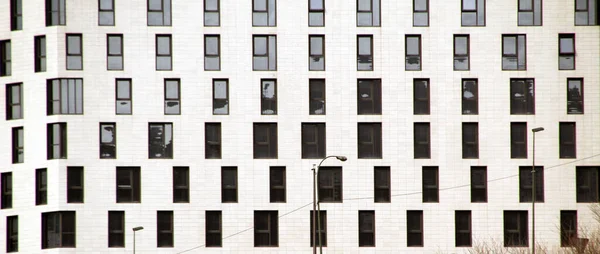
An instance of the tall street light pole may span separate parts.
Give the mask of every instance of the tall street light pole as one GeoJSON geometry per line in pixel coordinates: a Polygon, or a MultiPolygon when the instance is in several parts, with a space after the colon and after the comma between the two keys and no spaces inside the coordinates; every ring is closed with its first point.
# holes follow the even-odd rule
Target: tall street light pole
{"type": "Polygon", "coordinates": [[[135,238],[136,234],[136,231],[139,231],[145,229],[141,226],[137,226],[137,227],[132,228],[133,232],[133,254],[137,253],[136,252],[136,242],[135,238]]]}
{"type": "Polygon", "coordinates": [[[544,131],[543,127],[532,128],[533,138],[532,160],[532,168],[531,172],[532,184],[532,249],[530,253],[535,254],[535,206],[536,194],[535,175],[536,171],[535,166],[535,136],[536,132],[544,131]]]}
{"type": "Polygon", "coordinates": [[[326,159],[334,157],[342,162],[347,160],[347,157],[343,156],[337,156],[333,155],[331,156],[327,156],[321,160],[316,169],[314,163],[312,168],[313,174],[313,213],[312,220],[313,230],[318,229],[312,232],[313,246],[313,254],[316,254],[317,239],[318,239],[319,251],[322,254],[322,244],[321,231],[320,204],[317,200],[318,191],[316,184],[318,176],[318,172],[321,165],[326,159]],[[315,235],[318,234],[318,236],[315,235]]]}

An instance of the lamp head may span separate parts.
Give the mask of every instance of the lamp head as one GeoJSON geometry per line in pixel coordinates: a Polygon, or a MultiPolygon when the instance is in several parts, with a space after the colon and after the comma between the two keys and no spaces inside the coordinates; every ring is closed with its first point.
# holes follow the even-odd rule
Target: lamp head
{"type": "Polygon", "coordinates": [[[343,156],[336,156],[336,160],[337,159],[343,162],[347,160],[347,157],[343,156]]]}
{"type": "Polygon", "coordinates": [[[137,231],[145,229],[141,226],[137,226],[139,227],[135,227],[131,229],[135,232],[136,231],[137,231]]]}
{"type": "Polygon", "coordinates": [[[544,128],[542,127],[536,127],[538,128],[533,128],[532,131],[533,132],[535,133],[536,132],[544,131],[544,128]]]}

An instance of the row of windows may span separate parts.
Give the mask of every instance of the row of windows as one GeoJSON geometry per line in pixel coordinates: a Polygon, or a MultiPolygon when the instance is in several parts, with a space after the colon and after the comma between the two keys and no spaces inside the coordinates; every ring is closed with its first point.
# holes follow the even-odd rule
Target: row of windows
{"type": "MultiPolygon", "coordinates": [[[[76,247],[76,211],[58,211],[42,213],[41,249],[72,247],[76,247]]],[[[258,211],[254,210],[254,247],[279,247],[279,212],[275,210],[258,211]]],[[[528,246],[528,211],[516,211],[504,210],[503,215],[503,242],[505,247],[521,247],[528,246]]],[[[424,247],[424,215],[422,210],[406,210],[406,247],[424,247]]],[[[157,247],[174,247],[175,232],[173,211],[156,211],[156,241],[157,247]]],[[[375,210],[360,210],[358,214],[358,247],[376,247],[376,231],[375,210]]],[[[455,247],[472,247],[472,214],[470,210],[455,210],[454,226],[455,247]]],[[[125,224],[125,211],[108,211],[108,247],[112,248],[125,247],[126,229],[125,224]]],[[[222,211],[205,211],[205,247],[223,247],[222,232],[223,224],[222,211]]],[[[575,246],[578,240],[577,227],[577,211],[571,210],[560,210],[560,229],[561,247],[568,247],[575,246]]],[[[326,247],[328,234],[327,223],[328,218],[327,211],[321,211],[318,217],[319,225],[318,230],[313,228],[314,213],[310,210],[310,247],[317,243],[326,247]]],[[[19,243],[18,216],[6,216],[7,225],[6,229],[7,235],[6,252],[17,252],[19,243]]]]}

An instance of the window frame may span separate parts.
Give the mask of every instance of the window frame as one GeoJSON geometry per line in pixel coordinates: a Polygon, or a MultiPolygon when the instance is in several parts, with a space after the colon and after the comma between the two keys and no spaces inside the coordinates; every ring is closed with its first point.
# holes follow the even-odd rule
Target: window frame
{"type": "Polygon", "coordinates": [[[23,119],[23,83],[10,83],[6,85],[6,120],[12,120],[23,119]],[[18,102],[14,102],[13,99],[14,95],[13,94],[13,88],[17,87],[18,95],[18,102]],[[18,116],[14,116],[13,111],[18,106],[18,116]]]}
{"type": "Polygon", "coordinates": [[[53,123],[47,123],[47,160],[58,159],[67,159],[68,155],[67,142],[67,123],[63,122],[57,122],[53,123]],[[55,129],[58,134],[58,137],[54,137],[54,133],[55,129]],[[58,153],[57,157],[54,156],[55,149],[58,153]],[[55,139],[57,139],[58,143],[54,143],[55,139]]]}
{"type": "Polygon", "coordinates": [[[479,128],[478,122],[462,122],[462,159],[479,159],[479,128]],[[474,137],[469,138],[468,133],[474,133],[474,137]]]}
{"type": "Polygon", "coordinates": [[[286,203],[287,198],[286,191],[287,193],[286,186],[286,166],[269,166],[269,177],[270,203],[286,203]],[[277,173],[279,171],[281,179],[276,179],[277,173]]]}
{"type": "Polygon", "coordinates": [[[488,203],[487,172],[487,166],[470,166],[470,183],[471,203],[488,203]],[[480,177],[476,177],[478,174],[480,177]]]}
{"type": "Polygon", "coordinates": [[[115,1],[113,0],[108,0],[111,1],[111,7],[113,8],[107,8],[103,9],[102,6],[102,1],[104,0],[98,0],[98,26],[115,26],[116,21],[115,18],[115,1]],[[111,22],[106,24],[103,24],[101,19],[102,13],[107,13],[111,14],[111,22]]]}
{"type": "Polygon", "coordinates": [[[238,189],[239,183],[238,174],[238,170],[236,166],[221,166],[221,203],[238,203],[238,189]],[[230,183],[226,183],[226,173],[232,174],[230,177],[235,181],[230,183]],[[233,197],[229,197],[229,195],[234,195],[233,197]]]}
{"type": "Polygon", "coordinates": [[[524,210],[522,211],[504,210],[503,215],[503,223],[504,247],[529,247],[528,224],[528,211],[524,210]],[[516,228],[509,228],[508,221],[510,219],[515,220],[515,224],[516,228]],[[515,235],[511,237],[517,237],[518,242],[514,243],[510,241],[511,235],[515,235]],[[508,218],[506,217],[516,216],[516,219],[508,218]]]}
{"type": "Polygon", "coordinates": [[[66,24],[66,9],[67,11],[66,4],[67,0],[46,0],[45,3],[46,9],[45,7],[46,21],[46,27],[55,26],[65,26],[66,24]],[[56,18],[56,22],[52,21],[53,16],[56,12],[57,17],[56,18]],[[53,6],[55,6],[58,8],[55,10],[53,10],[53,6]]]}
{"type": "Polygon", "coordinates": [[[326,115],[326,83],[325,79],[309,79],[309,115],[326,115]],[[322,103],[322,113],[318,113],[319,107],[322,103]],[[321,90],[322,97],[319,97],[317,94],[320,92],[317,90],[321,90]]]}
{"type": "Polygon", "coordinates": [[[317,177],[317,197],[319,203],[343,203],[343,172],[342,167],[328,166],[322,166],[318,168],[317,177]],[[326,193],[332,193],[329,195],[326,193]]]}
{"type": "Polygon", "coordinates": [[[182,109],[181,100],[181,79],[177,78],[165,78],[164,81],[164,115],[181,115],[181,107],[182,109]],[[176,83],[176,87],[177,91],[176,97],[170,97],[169,86],[172,82],[176,83]],[[176,110],[177,111],[170,112],[169,104],[171,103],[176,103],[177,107],[177,108],[172,110],[176,110]]]}
{"type": "Polygon", "coordinates": [[[118,166],[115,171],[116,175],[116,181],[115,186],[116,190],[115,193],[116,203],[141,203],[141,167],[132,166],[118,166]],[[127,174],[129,179],[127,185],[119,185],[119,171],[123,172],[123,175],[127,174]],[[124,197],[127,192],[130,192],[130,195],[127,194],[128,198],[120,198],[124,197]],[[119,193],[124,192],[126,193],[119,193]]]}
{"type": "Polygon", "coordinates": [[[359,247],[376,247],[376,224],[375,211],[373,210],[368,211],[362,210],[358,210],[358,217],[359,238],[358,236],[359,247]],[[373,227],[368,227],[370,223],[373,227]]]}
{"type": "Polygon", "coordinates": [[[48,177],[46,168],[39,168],[37,169],[36,170],[36,175],[35,182],[36,180],[35,191],[35,205],[46,205],[47,203],[47,188],[48,190],[47,181],[47,177],[48,177]]]}
{"type": "MultiPolygon", "coordinates": [[[[124,70],[124,43],[123,34],[107,34],[107,70],[112,71],[120,71],[124,70]],[[119,41],[120,46],[119,53],[111,53],[111,42],[110,44],[111,38],[117,38],[119,41]],[[111,67],[110,65],[110,61],[111,57],[112,59],[119,58],[120,60],[120,68],[118,67],[111,67]]],[[[101,1],[103,0],[98,0],[101,1]]]]}
{"type": "Polygon", "coordinates": [[[309,34],[309,50],[308,59],[309,71],[325,71],[326,69],[326,64],[325,41],[325,35],[321,34],[309,34]],[[320,44],[321,50],[320,54],[313,54],[313,45],[312,41],[313,39],[317,40],[321,40],[319,44],[320,44]],[[322,68],[319,67],[321,66],[313,66],[313,60],[313,59],[317,59],[319,60],[314,60],[315,61],[315,65],[319,65],[317,63],[322,61],[322,68]]]}
{"type": "Polygon", "coordinates": [[[173,181],[172,190],[173,203],[190,203],[190,182],[189,167],[185,166],[173,166],[172,177],[173,181]],[[176,176],[182,177],[180,178],[176,176]]]}
{"type": "Polygon", "coordinates": [[[429,122],[415,122],[413,125],[413,146],[414,144],[413,151],[414,159],[431,159],[431,128],[429,122]],[[424,154],[420,153],[421,149],[422,150],[427,152],[424,154]],[[419,134],[427,134],[424,136],[419,134]],[[422,139],[423,136],[426,139],[422,139]]]}
{"type": "Polygon", "coordinates": [[[205,159],[222,159],[222,127],[220,122],[205,122],[205,159]],[[216,137],[211,137],[211,133],[216,133],[216,137]],[[208,130],[214,127],[214,130],[208,130]]]}
{"type": "MultiPolygon", "coordinates": [[[[205,34],[204,37],[204,70],[207,71],[220,71],[221,69],[221,47],[220,42],[221,42],[219,34],[205,34]],[[216,53],[210,53],[208,47],[209,43],[206,42],[210,39],[216,39],[216,53]],[[218,64],[216,68],[212,68],[208,67],[210,65],[206,63],[211,59],[216,59],[218,64]]],[[[220,0],[215,0],[218,1],[220,0]]]]}
{"type": "Polygon", "coordinates": [[[308,0],[308,26],[311,27],[324,27],[325,25],[325,0],[319,0],[317,1],[321,1],[322,8],[317,8],[312,6],[312,0],[308,0]],[[317,24],[311,23],[311,18],[312,14],[316,14],[320,15],[321,23],[322,24],[316,23],[317,24]]]}
{"type": "Polygon", "coordinates": [[[253,125],[253,159],[278,159],[278,127],[277,123],[269,122],[254,122],[253,125]],[[257,137],[258,132],[264,132],[267,141],[258,140],[257,137]]]}
{"type": "Polygon", "coordinates": [[[359,27],[381,27],[381,4],[379,0],[356,0],[356,14],[357,12],[356,21],[356,26],[359,27]],[[360,14],[370,14],[371,16],[370,24],[364,25],[363,25],[359,22],[360,20],[360,14]],[[361,10],[360,7],[360,1],[368,1],[369,3],[369,10],[361,10]],[[374,3],[376,2],[377,4],[374,3]],[[374,6],[377,5],[376,7],[374,6]]]}
{"type": "Polygon", "coordinates": [[[310,159],[325,158],[326,156],[327,143],[326,134],[326,123],[322,122],[302,122],[301,125],[301,159],[310,159]],[[314,135],[311,140],[308,134],[310,134],[308,128],[311,128],[314,134],[314,135]]]}
{"type": "Polygon", "coordinates": [[[413,115],[430,115],[431,111],[431,104],[430,106],[431,97],[430,78],[414,78],[413,81],[413,115]],[[423,84],[423,81],[425,85],[424,92],[426,92],[426,97],[422,97],[418,95],[417,90],[417,84],[423,84]]]}
{"type": "Polygon", "coordinates": [[[455,210],[455,247],[472,247],[472,219],[470,210],[455,210]],[[461,236],[468,238],[468,242],[462,242],[461,236]],[[466,221],[466,225],[460,225],[461,223],[466,221]]]}
{"type": "Polygon", "coordinates": [[[577,210],[560,210],[560,238],[561,240],[560,247],[579,247],[578,228],[577,210]]]}
{"type": "Polygon", "coordinates": [[[439,203],[439,185],[440,187],[439,180],[439,166],[422,166],[422,203],[439,203]]]}
{"type": "Polygon", "coordinates": [[[80,166],[67,166],[67,203],[78,203],[83,204],[85,199],[85,184],[84,167],[80,166]],[[71,180],[76,180],[74,179],[79,179],[74,182],[71,180]]]}
{"type": "Polygon", "coordinates": [[[389,166],[374,166],[374,203],[391,203],[391,170],[389,166]]]}
{"type": "Polygon", "coordinates": [[[229,97],[229,80],[227,79],[213,79],[212,82],[212,114],[215,115],[229,115],[230,104],[229,97]],[[219,82],[224,82],[226,91],[225,92],[225,98],[216,98],[217,93],[216,92],[216,83],[219,82]],[[226,112],[222,113],[216,112],[219,108],[214,107],[220,102],[224,102],[226,106],[224,106],[226,112]]]}
{"type": "MultiPolygon", "coordinates": [[[[361,34],[357,35],[357,71],[373,71],[374,69],[374,47],[373,43],[374,43],[373,35],[371,34],[361,34]],[[361,54],[361,46],[360,40],[365,38],[369,40],[370,47],[369,48],[369,53],[367,54],[361,54]],[[361,67],[361,64],[364,65],[361,61],[365,61],[366,59],[367,63],[365,64],[369,64],[368,60],[369,62],[370,60],[370,66],[367,66],[361,67]]],[[[359,1],[361,0],[356,0],[359,1]]]]}
{"type": "Polygon", "coordinates": [[[254,247],[279,247],[278,211],[262,211],[254,210],[254,247]],[[258,221],[260,216],[266,216],[267,224],[267,228],[263,229],[258,226],[258,221]],[[268,241],[265,243],[260,242],[258,235],[260,234],[266,234],[268,237],[268,241]]]}
{"type": "Polygon", "coordinates": [[[132,79],[130,78],[116,78],[115,81],[115,114],[118,115],[131,115],[133,114],[132,110],[133,108],[132,95],[132,79]],[[119,86],[120,82],[122,82],[122,84],[126,84],[128,89],[128,96],[121,96],[119,92],[120,91],[119,86]],[[119,106],[118,108],[119,102],[122,106],[128,103],[129,107],[129,112],[119,112],[119,106]]]}
{"type": "Polygon", "coordinates": [[[576,166],[576,203],[596,203],[600,201],[600,168],[597,166],[576,166]]]}
{"type": "Polygon", "coordinates": [[[382,85],[381,79],[357,79],[357,115],[382,115],[382,85]],[[369,93],[365,98],[364,93],[360,93],[366,88],[369,92],[369,93]],[[360,86],[364,84],[366,86],[360,86]]]}
{"type": "Polygon", "coordinates": [[[416,3],[416,2],[420,0],[414,0],[412,1],[413,7],[413,27],[429,27],[429,8],[430,10],[429,0],[421,0],[425,2],[425,10],[417,10],[416,3]],[[425,25],[417,25],[415,21],[416,21],[416,17],[418,14],[422,14],[425,13],[427,17],[427,20],[425,25]]]}
{"type": "Polygon", "coordinates": [[[543,1],[541,0],[518,0],[517,5],[517,19],[518,17],[517,24],[519,26],[542,26],[543,24],[543,1]],[[523,17],[523,23],[522,21],[521,14],[528,14],[530,13],[532,19],[532,23],[525,23],[525,19],[523,17]],[[527,1],[531,2],[531,8],[521,8],[521,2],[523,1],[527,1]]]}
{"type": "Polygon", "coordinates": [[[479,89],[478,78],[463,78],[461,81],[461,91],[462,95],[461,97],[462,115],[478,115],[479,111],[479,95],[478,91],[479,89]],[[474,88],[470,90],[466,88],[469,83],[474,84],[474,88]],[[473,97],[470,99],[465,97],[466,92],[470,92],[473,97]]]}
{"type": "Polygon", "coordinates": [[[0,209],[9,209],[13,208],[13,194],[14,184],[12,172],[4,172],[0,174],[1,187],[1,191],[0,195],[1,195],[0,209]]]}
{"type": "Polygon", "coordinates": [[[23,126],[19,126],[17,127],[13,127],[12,130],[12,163],[15,164],[20,163],[24,163],[24,128],[23,126]]]}
{"type": "Polygon", "coordinates": [[[454,57],[453,70],[456,71],[469,71],[470,69],[470,35],[468,34],[454,34],[453,37],[453,53],[454,57]],[[464,49],[466,53],[462,54],[457,53],[457,39],[461,39],[459,38],[465,38],[466,40],[466,45],[464,49]],[[460,62],[462,57],[462,60],[466,59],[466,68],[457,68],[457,61],[460,62]]]}
{"type": "Polygon", "coordinates": [[[53,79],[47,79],[46,83],[47,103],[47,115],[84,115],[85,98],[84,93],[85,95],[83,80],[82,78],[57,78],[53,79]],[[72,97],[71,94],[72,91],[76,92],[72,97]],[[62,110],[66,108],[66,113],[62,110]],[[58,91],[54,91],[56,87],[58,91]],[[74,97],[74,101],[70,100],[74,97]],[[64,92],[65,88],[68,91],[64,92]]]}
{"type": "MultiPolygon", "coordinates": [[[[173,69],[173,45],[172,34],[156,34],[155,37],[155,70],[158,71],[172,71],[173,69]],[[159,45],[158,44],[159,38],[164,39],[164,38],[168,39],[169,52],[167,53],[160,53],[159,45]],[[168,59],[169,61],[169,66],[167,67],[160,67],[159,69],[159,59],[168,59]]],[[[160,1],[164,1],[166,0],[162,0],[160,1]]],[[[167,0],[165,1],[169,1],[171,0],[167,0]]]]}
{"type": "Polygon", "coordinates": [[[531,78],[510,78],[510,115],[535,115],[535,79],[531,78]],[[516,95],[516,92],[521,92],[525,95],[521,99],[517,100],[514,95],[516,95]],[[521,84],[525,87],[516,87],[517,84],[521,84]],[[523,105],[517,105],[517,103],[521,104],[523,105]],[[531,86],[531,88],[528,87],[531,86]]]}
{"type": "Polygon", "coordinates": [[[117,128],[115,122],[100,122],[99,125],[99,159],[117,159],[117,128]],[[112,140],[107,142],[103,141],[104,131],[108,126],[109,130],[112,126],[112,136],[113,136],[112,140]],[[112,149],[112,154],[110,153],[112,149]]]}
{"type": "Polygon", "coordinates": [[[577,141],[576,126],[576,122],[559,122],[559,159],[577,159],[577,141]],[[569,136],[573,136],[571,140],[568,136],[564,138],[563,133],[570,131],[566,128],[572,128],[572,133],[569,132],[569,136]]]}
{"type": "MultiPolygon", "coordinates": [[[[595,26],[599,25],[599,22],[598,11],[593,9],[590,9],[589,5],[591,5],[589,3],[595,1],[593,0],[585,0],[586,5],[585,8],[580,8],[578,9],[577,5],[577,1],[574,1],[574,25],[577,26],[595,26]],[[585,13],[587,18],[585,23],[578,23],[577,16],[578,13],[585,13]],[[591,20],[589,16],[590,16],[590,12],[594,12],[595,10],[596,14],[595,12],[596,18],[596,20],[591,20]]],[[[597,2],[596,0],[596,4],[600,4],[597,2]]]]}
{"type": "Polygon", "coordinates": [[[148,159],[174,159],[174,127],[172,122],[148,122],[148,159]],[[151,131],[153,127],[156,128],[161,128],[160,137],[160,142],[158,139],[153,142],[152,139],[152,133],[151,131]],[[171,138],[170,143],[167,143],[166,137],[169,136],[165,134],[170,130],[170,136],[171,138]],[[153,155],[153,149],[161,152],[159,157],[155,152],[153,155]],[[162,145],[162,148],[158,147],[162,145]]]}
{"type": "Polygon", "coordinates": [[[216,1],[216,10],[209,9],[208,10],[206,2],[210,0],[204,0],[203,3],[204,12],[203,15],[203,23],[204,27],[219,27],[220,25],[220,0],[213,0],[216,1]],[[212,13],[216,13],[218,18],[217,23],[216,25],[210,25],[212,24],[207,25],[207,14],[214,14],[212,13]]]}
{"type": "Polygon", "coordinates": [[[151,0],[147,0],[147,26],[166,26],[168,27],[172,26],[172,12],[173,8],[171,0],[156,0],[161,2],[161,8],[158,10],[151,10],[150,7],[150,1],[153,1],[151,0]],[[159,23],[161,24],[151,24],[150,21],[150,14],[153,13],[161,13],[162,17],[162,22],[159,23]],[[167,4],[168,6],[168,12],[164,9],[167,9],[167,4]]]}
{"type": "Polygon", "coordinates": [[[125,211],[114,211],[108,210],[108,247],[111,248],[119,248],[117,247],[124,248],[125,246],[125,211]],[[117,220],[117,222],[114,221],[117,220]]]}
{"type": "Polygon", "coordinates": [[[278,115],[278,88],[277,90],[278,85],[276,79],[261,79],[260,81],[261,87],[260,91],[261,110],[260,108],[261,115],[278,115]],[[272,98],[270,98],[264,94],[269,91],[267,90],[268,84],[273,84],[273,93],[272,98]],[[273,112],[269,112],[269,110],[272,111],[273,112]]]}
{"type": "Polygon", "coordinates": [[[23,21],[22,0],[11,0],[10,3],[10,21],[11,31],[17,31],[22,30],[23,21]]]}
{"type": "Polygon", "coordinates": [[[576,41],[575,34],[573,33],[568,34],[562,33],[559,34],[558,43],[558,56],[559,60],[558,65],[558,70],[576,70],[576,57],[577,53],[576,48],[576,41]],[[570,43],[572,48],[572,52],[562,50],[563,42],[563,40],[567,40],[570,39],[570,43]],[[572,68],[564,67],[564,68],[561,66],[561,62],[565,60],[569,60],[569,58],[572,62],[572,68]]]}
{"type": "MultiPolygon", "coordinates": [[[[532,177],[532,166],[519,166],[519,203],[531,203],[533,192],[531,175],[532,177]]],[[[535,168],[535,193],[536,191],[535,200],[536,203],[545,203],[545,189],[544,185],[545,181],[544,172],[544,167],[536,165],[535,168]]]]}
{"type": "Polygon", "coordinates": [[[34,72],[46,72],[47,68],[46,59],[47,61],[46,42],[46,36],[44,35],[36,35],[38,36],[34,36],[34,72]]]}
{"type": "Polygon", "coordinates": [[[382,159],[383,155],[383,143],[382,122],[357,122],[357,128],[358,136],[357,141],[358,159],[382,159]],[[369,131],[370,140],[361,140],[361,132],[369,131]]]}
{"type": "Polygon", "coordinates": [[[407,247],[423,247],[424,245],[423,237],[424,233],[423,220],[423,210],[406,210],[407,216],[407,247]],[[416,243],[411,241],[416,240],[416,243]]]}
{"type": "Polygon", "coordinates": [[[170,248],[174,247],[174,215],[173,211],[168,211],[159,210],[157,213],[157,231],[156,229],[157,235],[157,248],[170,248]],[[167,225],[163,228],[165,220],[166,220],[167,225]]]}
{"type": "Polygon", "coordinates": [[[14,215],[10,216],[6,216],[6,253],[9,253],[18,252],[19,242],[19,230],[18,215],[14,215]]]}
{"type": "Polygon", "coordinates": [[[252,63],[253,71],[277,71],[277,36],[272,34],[256,34],[251,38],[253,39],[252,48],[253,55],[253,59],[252,63]],[[264,37],[266,46],[265,50],[265,54],[258,54],[256,51],[256,39],[259,39],[264,37]],[[259,59],[266,58],[266,69],[259,69],[256,65],[257,58],[259,59]],[[274,63],[271,63],[270,58],[274,58],[274,63]],[[269,50],[273,47],[273,51],[269,50]],[[271,44],[276,44],[272,47],[271,44]],[[274,41],[271,43],[271,39],[274,41]]]}
{"type": "Polygon", "coordinates": [[[511,146],[511,159],[528,159],[528,135],[527,122],[511,122],[510,136],[511,146]],[[518,133],[520,133],[522,137],[521,141],[518,138],[518,133]]]}
{"type": "Polygon", "coordinates": [[[217,211],[205,210],[205,247],[222,247],[222,211],[217,211]],[[218,220],[218,229],[212,228],[209,222],[213,222],[218,220]],[[211,242],[216,239],[218,239],[218,243],[211,242]]]}
{"type": "Polygon", "coordinates": [[[65,41],[66,49],[65,47],[66,57],[65,66],[66,70],[75,70],[80,71],[84,70],[83,51],[83,35],[80,33],[69,33],[65,34],[65,41]],[[70,37],[79,39],[79,52],[77,53],[70,52],[70,46],[69,39],[70,37]],[[81,67],[82,68],[78,68],[76,67],[70,68],[69,62],[71,62],[72,61],[76,61],[72,64],[76,64],[78,61],[81,67]],[[69,61],[69,59],[73,60],[69,61]]]}
{"type": "Polygon", "coordinates": [[[41,214],[42,220],[41,249],[64,248],[76,248],[76,228],[76,211],[56,211],[54,212],[45,212],[41,214]],[[47,238],[54,238],[51,236],[49,237],[49,233],[54,233],[59,237],[59,241],[55,242],[47,238]],[[66,237],[71,238],[66,241],[72,241],[72,245],[68,242],[65,243],[65,239],[66,237]],[[48,225],[51,223],[57,223],[52,226],[48,225]],[[73,229],[73,231],[68,231],[69,227],[73,229]]]}
{"type": "MultiPolygon", "coordinates": [[[[584,90],[584,78],[567,78],[567,114],[584,114],[585,105],[584,100],[585,102],[584,90]],[[579,96],[577,96],[576,92],[572,93],[570,92],[571,82],[577,82],[579,87],[579,96]],[[574,106],[570,105],[574,104],[574,106]]],[[[573,85],[577,87],[577,84],[573,85]]]]}
{"type": "Polygon", "coordinates": [[[12,51],[12,44],[10,39],[8,40],[1,40],[0,43],[0,77],[7,77],[12,75],[12,60],[13,56],[12,51]]]}
{"type": "Polygon", "coordinates": [[[321,244],[316,246],[320,246],[327,247],[327,211],[323,210],[319,212],[311,210],[310,213],[310,231],[311,235],[310,240],[310,247],[314,247],[316,241],[318,244],[318,236],[320,231],[320,238],[321,244]],[[320,227],[314,228],[312,226],[317,226],[320,221],[320,227]],[[317,218],[313,218],[314,214],[318,214],[317,218]],[[312,223],[315,219],[314,224],[312,223]]]}
{"type": "Polygon", "coordinates": [[[255,5],[256,0],[252,0],[252,27],[276,27],[277,25],[277,2],[276,0],[257,0],[259,1],[264,1],[265,5],[265,10],[258,9],[255,5]],[[266,25],[255,24],[259,21],[255,21],[255,15],[257,14],[266,14],[266,25]],[[273,23],[271,23],[271,17],[274,16],[273,23]],[[273,4],[273,9],[271,8],[271,4],[273,4]]]}
{"type": "Polygon", "coordinates": [[[502,71],[527,71],[527,34],[502,34],[502,71]],[[515,42],[514,53],[509,53],[505,51],[506,47],[506,40],[512,38],[513,38],[515,42]],[[516,62],[516,68],[510,68],[504,65],[510,64],[510,59],[514,59],[516,62]],[[519,45],[522,41],[524,53],[519,50],[519,45]],[[521,60],[523,62],[522,66],[518,65],[521,60]],[[519,59],[522,57],[523,59],[519,59]]]}
{"type": "Polygon", "coordinates": [[[464,27],[485,27],[486,25],[486,1],[484,0],[473,0],[475,5],[475,9],[467,9],[466,10],[464,2],[467,0],[461,0],[461,26],[464,27]],[[466,24],[465,23],[463,15],[467,14],[471,14],[474,13],[475,15],[475,23],[474,25],[466,24]],[[483,3],[483,8],[482,6],[480,10],[480,4],[483,3]],[[481,18],[483,23],[480,23],[480,19],[481,18]],[[480,14],[484,16],[480,17],[480,14]]]}

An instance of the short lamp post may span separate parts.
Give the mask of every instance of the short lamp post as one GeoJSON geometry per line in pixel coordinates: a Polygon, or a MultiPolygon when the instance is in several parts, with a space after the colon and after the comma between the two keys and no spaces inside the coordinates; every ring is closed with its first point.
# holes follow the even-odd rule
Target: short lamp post
{"type": "Polygon", "coordinates": [[[321,227],[320,208],[320,202],[317,201],[318,190],[316,184],[318,176],[319,169],[321,165],[326,159],[334,157],[342,162],[347,160],[347,157],[343,156],[335,156],[327,156],[321,160],[317,167],[313,164],[313,169],[312,167],[313,173],[313,216],[312,220],[313,230],[317,230],[312,232],[313,246],[313,254],[316,254],[317,239],[318,239],[319,251],[322,254],[322,245],[321,230],[320,225],[321,227]],[[318,236],[315,235],[318,234],[318,236]]]}
{"type": "Polygon", "coordinates": [[[135,254],[136,252],[136,231],[139,231],[145,229],[141,226],[137,226],[137,227],[132,228],[133,232],[133,253],[135,254]]]}
{"type": "Polygon", "coordinates": [[[535,172],[536,174],[535,165],[535,136],[536,132],[540,132],[545,130],[544,129],[543,127],[532,128],[533,139],[532,158],[532,168],[531,172],[532,180],[532,249],[530,253],[535,254],[535,203],[536,197],[535,172]]]}

